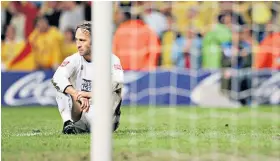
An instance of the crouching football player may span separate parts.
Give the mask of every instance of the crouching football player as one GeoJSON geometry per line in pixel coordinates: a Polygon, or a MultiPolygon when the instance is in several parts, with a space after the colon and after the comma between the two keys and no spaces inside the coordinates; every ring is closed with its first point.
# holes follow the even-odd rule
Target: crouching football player
{"type": "MultiPolygon", "coordinates": [[[[63,122],[63,128],[62,132],[65,134],[75,134],[87,132],[90,132],[90,128],[93,117],[93,112],[94,104],[91,97],[92,84],[91,80],[93,77],[93,73],[91,65],[94,64],[94,59],[92,62],[91,55],[91,22],[85,22],[82,24],[77,26],[75,35],[78,52],[66,58],[56,71],[53,77],[52,82],[57,90],[57,94],[56,99],[58,105],[58,109],[62,118],[63,122]]],[[[113,132],[118,128],[121,111],[120,111],[122,100],[121,93],[123,82],[123,71],[118,57],[112,54],[112,80],[113,108],[112,106],[113,114],[112,119],[113,127],[113,132]]]]}

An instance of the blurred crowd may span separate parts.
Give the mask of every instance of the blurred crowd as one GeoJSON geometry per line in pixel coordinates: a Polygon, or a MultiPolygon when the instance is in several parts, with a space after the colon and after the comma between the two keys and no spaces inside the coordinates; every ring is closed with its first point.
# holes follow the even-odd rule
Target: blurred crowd
{"type": "MultiPolygon", "coordinates": [[[[114,21],[113,52],[121,59],[124,70],[150,70],[158,67],[167,68],[177,67],[197,70],[202,69],[239,68],[249,68],[260,69],[265,68],[280,69],[280,2],[241,2],[232,1],[210,2],[158,2],[123,1],[114,3],[113,14],[114,21]]],[[[85,20],[91,20],[91,2],[66,1],[60,2],[52,1],[40,2],[42,1],[20,2],[1,2],[2,54],[2,71],[25,71],[57,68],[65,57],[77,52],[75,45],[75,27],[85,20]]]]}
{"type": "Polygon", "coordinates": [[[2,63],[2,70],[15,71],[25,71],[40,70],[55,69],[60,65],[64,58],[76,52],[77,52],[75,41],[75,29],[78,24],[85,20],[91,20],[91,7],[90,2],[81,2],[67,1],[63,2],[49,1],[41,1],[25,2],[21,1],[15,2],[5,2],[1,1],[1,14],[2,18],[1,27],[3,32],[1,36],[2,44],[1,42],[2,49],[1,53],[2,63]]]}

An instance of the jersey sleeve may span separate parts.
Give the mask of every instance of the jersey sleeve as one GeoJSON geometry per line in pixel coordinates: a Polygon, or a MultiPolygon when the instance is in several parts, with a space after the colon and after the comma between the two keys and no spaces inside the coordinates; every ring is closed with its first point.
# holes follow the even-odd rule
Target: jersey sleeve
{"type": "Polygon", "coordinates": [[[70,77],[76,72],[78,65],[78,60],[75,60],[73,56],[69,56],[71,57],[67,57],[58,68],[55,73],[52,79],[52,83],[56,89],[60,92],[66,93],[65,92],[65,90],[67,87],[72,85],[69,80],[70,77]]]}
{"type": "Polygon", "coordinates": [[[112,60],[112,77],[113,91],[115,91],[121,89],[123,85],[124,81],[124,74],[120,60],[116,57],[115,56],[112,60]]]}

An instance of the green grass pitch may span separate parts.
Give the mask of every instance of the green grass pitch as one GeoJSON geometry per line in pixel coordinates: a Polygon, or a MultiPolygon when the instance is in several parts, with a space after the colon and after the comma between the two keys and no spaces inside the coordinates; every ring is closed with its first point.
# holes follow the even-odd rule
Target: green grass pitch
{"type": "MultiPolygon", "coordinates": [[[[120,128],[113,135],[113,161],[149,161],[153,160],[166,161],[184,160],[226,161],[235,160],[241,161],[245,160],[256,161],[280,161],[280,107],[243,108],[237,109],[197,108],[179,107],[175,108],[157,107],[123,107],[122,112],[120,128]]],[[[26,107],[18,108],[2,107],[2,161],[38,161],[42,160],[59,161],[82,161],[89,160],[90,140],[90,135],[61,135],[62,122],[57,109],[53,107],[26,107]]]]}

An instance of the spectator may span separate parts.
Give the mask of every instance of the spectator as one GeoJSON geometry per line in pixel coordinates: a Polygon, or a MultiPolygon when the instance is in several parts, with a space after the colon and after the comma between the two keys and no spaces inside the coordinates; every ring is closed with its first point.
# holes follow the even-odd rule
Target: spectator
{"type": "Polygon", "coordinates": [[[205,34],[213,29],[213,27],[217,22],[217,17],[219,13],[219,8],[218,6],[219,2],[215,1],[200,1],[198,7],[196,8],[197,10],[197,14],[196,14],[194,19],[192,19],[190,20],[194,22],[191,23],[195,25],[193,26],[198,28],[195,29],[197,29],[201,37],[205,36],[205,34]]]}
{"type": "Polygon", "coordinates": [[[234,43],[233,40],[230,42],[226,42],[222,43],[223,55],[223,67],[231,67],[237,69],[239,69],[247,67],[251,67],[252,51],[252,46],[251,42],[245,41],[245,39],[246,37],[241,34],[244,34],[244,31],[237,33],[233,33],[236,34],[232,37],[238,37],[242,38],[240,40],[236,40],[237,44],[234,43]]]}
{"type": "Polygon", "coordinates": [[[7,17],[6,8],[3,7],[1,3],[1,31],[3,32],[5,28],[6,19],[7,17]]]}
{"type": "Polygon", "coordinates": [[[171,14],[167,13],[165,14],[167,21],[167,26],[166,30],[169,31],[173,30],[174,32],[176,30],[174,25],[175,25],[176,20],[175,19],[171,14]]]}
{"type": "Polygon", "coordinates": [[[145,7],[145,8],[144,12],[142,16],[145,23],[149,26],[156,32],[159,37],[161,37],[162,33],[167,30],[167,26],[168,26],[166,17],[160,12],[155,10],[151,2],[146,2],[145,7]]]}
{"type": "Polygon", "coordinates": [[[62,13],[59,20],[59,30],[64,33],[67,28],[75,29],[76,28],[76,24],[80,24],[85,18],[85,14],[84,16],[85,11],[84,10],[85,8],[81,5],[76,4],[76,2],[72,1],[63,1],[65,2],[60,2],[62,6],[61,5],[62,13]]]}
{"type": "Polygon", "coordinates": [[[75,41],[75,33],[73,29],[69,28],[64,32],[64,43],[62,49],[62,56],[61,60],[63,60],[67,57],[71,55],[76,52],[78,52],[77,49],[75,41]]]}
{"type": "Polygon", "coordinates": [[[273,16],[272,15],[272,9],[270,9],[268,5],[270,4],[271,6],[271,2],[255,2],[254,4],[253,2],[248,11],[249,17],[251,18],[250,20],[254,25],[254,26],[257,30],[254,31],[254,34],[258,41],[259,42],[261,42],[264,38],[266,36],[265,29],[266,24],[271,20],[273,16]]]}
{"type": "Polygon", "coordinates": [[[9,25],[12,18],[12,16],[8,9],[9,3],[10,3],[12,2],[5,1],[1,1],[1,28],[2,26],[1,30],[2,28],[1,33],[1,40],[4,40],[5,39],[5,35],[8,24],[9,25]]]}
{"type": "Polygon", "coordinates": [[[34,56],[30,54],[25,56],[25,57],[15,63],[13,63],[16,58],[22,53],[26,45],[25,41],[16,39],[16,30],[14,26],[13,25],[9,25],[7,28],[5,35],[5,39],[1,44],[1,54],[2,66],[2,70],[13,71],[29,71],[34,69],[35,67],[34,60],[34,56]]]}
{"type": "Polygon", "coordinates": [[[195,29],[190,27],[187,31],[186,36],[181,36],[177,37],[173,45],[172,54],[172,58],[174,65],[178,67],[185,68],[199,69],[200,67],[200,55],[201,43],[201,39],[198,37],[196,32],[195,29]]]}
{"type": "Polygon", "coordinates": [[[83,8],[84,6],[84,12],[86,22],[87,21],[91,21],[91,1],[89,2],[84,1],[86,2],[82,2],[83,8]]]}
{"type": "Polygon", "coordinates": [[[198,6],[193,6],[189,8],[188,9],[186,14],[187,24],[188,22],[187,26],[191,26],[195,27],[199,35],[204,35],[204,29],[206,25],[203,20],[199,16],[200,13],[199,8],[198,6]]]}
{"type": "MultiPolygon", "coordinates": [[[[125,1],[119,1],[121,2],[117,2],[120,9],[124,11],[125,12],[131,12],[131,8],[133,4],[134,6],[139,4],[139,2],[135,2],[125,1]]],[[[140,4],[141,6],[141,1],[140,4]]]]}
{"type": "Polygon", "coordinates": [[[151,70],[156,68],[160,51],[160,47],[159,40],[155,32],[148,27],[141,19],[133,19],[130,13],[125,12],[125,20],[117,29],[114,36],[113,45],[113,51],[120,59],[122,63],[124,70],[151,70]]]}
{"type": "Polygon", "coordinates": [[[186,18],[187,12],[189,9],[189,8],[193,7],[198,6],[198,2],[196,1],[176,1],[178,2],[173,2],[172,9],[172,13],[173,15],[176,19],[176,25],[179,33],[183,34],[186,33],[186,27],[191,25],[190,24],[189,21],[191,20],[186,18]]]}
{"type": "Polygon", "coordinates": [[[20,3],[21,2],[11,2],[10,4],[9,2],[8,10],[12,16],[10,23],[10,24],[14,26],[16,31],[15,39],[19,41],[24,40],[25,38],[25,32],[26,16],[24,14],[19,11],[20,3]]]}
{"type": "Polygon", "coordinates": [[[32,52],[35,56],[35,60],[37,67],[37,69],[56,69],[61,62],[61,55],[62,57],[61,48],[63,43],[63,38],[61,34],[56,27],[50,26],[46,17],[39,17],[37,20],[35,29],[31,34],[29,38],[32,48],[32,52]]]}
{"type": "Polygon", "coordinates": [[[159,11],[166,16],[167,15],[171,15],[172,13],[172,2],[168,1],[170,2],[166,1],[161,1],[163,2],[159,1],[158,0],[159,6],[159,11]]]}
{"type": "Polygon", "coordinates": [[[213,30],[207,33],[206,34],[203,38],[202,47],[202,67],[205,69],[217,69],[221,67],[221,55],[222,57],[221,45],[224,41],[225,42],[231,41],[232,37],[232,33],[230,29],[223,24],[216,24],[216,25],[213,30]]]}
{"type": "Polygon", "coordinates": [[[114,23],[116,29],[125,19],[125,16],[123,11],[120,7],[119,9],[115,11],[114,18],[114,23]]]}
{"type": "Polygon", "coordinates": [[[38,10],[34,3],[30,2],[25,2],[21,1],[19,7],[21,12],[26,16],[25,29],[25,39],[29,38],[28,37],[34,29],[34,22],[37,16],[38,10]]]}
{"type": "Polygon", "coordinates": [[[220,13],[218,17],[219,22],[220,22],[226,25],[229,29],[234,30],[238,30],[238,28],[242,28],[245,23],[244,18],[238,13],[234,10],[235,7],[233,2],[229,1],[222,1],[224,2],[220,2],[220,6],[221,10],[220,13]]]}
{"type": "Polygon", "coordinates": [[[246,24],[245,23],[243,19],[243,18],[232,10],[232,2],[220,2],[221,11],[220,14],[217,19],[218,19],[218,24],[216,24],[213,30],[207,33],[206,34],[203,39],[202,58],[202,63],[204,68],[217,68],[221,67],[222,52],[221,47],[222,43],[225,43],[230,42],[236,44],[238,43],[238,40],[233,39],[232,34],[239,30],[240,30],[241,26],[246,24]]]}
{"type": "Polygon", "coordinates": [[[163,33],[161,39],[160,37],[161,43],[161,53],[160,58],[159,65],[164,68],[170,68],[174,65],[173,64],[171,56],[172,52],[172,46],[175,39],[178,34],[176,31],[174,24],[176,23],[176,21],[174,17],[170,14],[166,13],[167,23],[168,21],[168,26],[167,30],[163,33]]]}
{"type": "Polygon", "coordinates": [[[59,27],[59,21],[61,13],[60,7],[60,3],[62,2],[50,1],[46,1],[43,6],[42,6],[40,10],[40,14],[38,14],[42,16],[44,15],[46,16],[49,22],[49,25],[52,26],[59,27]]]}
{"type": "Polygon", "coordinates": [[[266,37],[264,39],[260,44],[259,49],[255,56],[255,68],[258,69],[270,68],[271,69],[280,69],[280,32],[274,32],[276,33],[272,33],[266,37]]]}
{"type": "Polygon", "coordinates": [[[236,32],[233,36],[233,40],[230,42],[226,42],[222,44],[223,53],[222,60],[222,91],[226,93],[232,99],[237,100],[243,105],[248,105],[250,102],[250,97],[245,96],[243,92],[251,88],[251,80],[250,75],[246,75],[243,69],[250,68],[251,68],[252,64],[252,46],[251,42],[249,43],[245,39],[247,35],[243,36],[244,32],[245,31],[240,31],[242,32],[236,32]],[[241,39],[237,39],[236,37],[240,38],[241,39]]]}
{"type": "Polygon", "coordinates": [[[245,27],[245,25],[243,29],[242,28],[242,32],[241,36],[242,40],[246,43],[251,47],[252,52],[253,56],[252,54],[253,58],[254,56],[257,52],[259,47],[259,44],[255,37],[254,38],[252,27],[250,26],[245,27]]]}
{"type": "Polygon", "coordinates": [[[44,2],[42,1],[33,1],[30,3],[33,3],[37,8],[41,8],[41,7],[44,2]]]}

